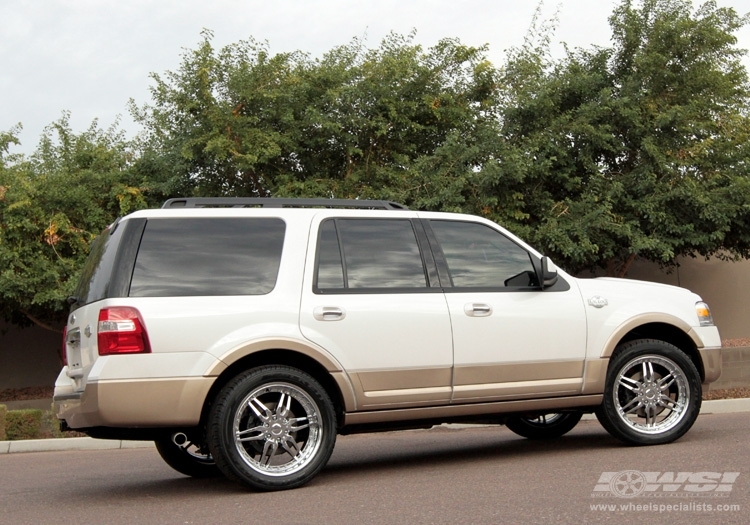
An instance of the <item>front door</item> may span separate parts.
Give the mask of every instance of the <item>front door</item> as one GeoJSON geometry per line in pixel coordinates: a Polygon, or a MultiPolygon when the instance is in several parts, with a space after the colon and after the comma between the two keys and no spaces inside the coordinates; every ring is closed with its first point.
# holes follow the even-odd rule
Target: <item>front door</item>
{"type": "Polygon", "coordinates": [[[586,346],[586,327],[584,307],[578,289],[570,286],[561,276],[556,286],[543,290],[539,286],[531,254],[510,237],[484,223],[458,220],[431,220],[429,225],[441,248],[439,262],[447,267],[449,282],[444,284],[454,334],[454,403],[580,394],[581,390],[586,346]]]}

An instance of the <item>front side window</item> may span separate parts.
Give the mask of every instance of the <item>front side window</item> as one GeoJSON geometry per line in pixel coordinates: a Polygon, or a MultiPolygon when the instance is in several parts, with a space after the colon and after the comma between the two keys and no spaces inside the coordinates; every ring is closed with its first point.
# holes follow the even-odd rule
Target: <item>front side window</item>
{"type": "Polygon", "coordinates": [[[430,225],[440,244],[447,263],[453,287],[460,288],[526,288],[538,286],[538,281],[529,253],[501,233],[483,224],[470,222],[456,221],[432,220],[430,225]]]}
{"type": "Polygon", "coordinates": [[[427,284],[425,270],[415,232],[410,219],[328,219],[322,223],[319,234],[317,264],[315,287],[319,290],[403,289],[426,288],[427,284]]]}
{"type": "Polygon", "coordinates": [[[140,244],[130,287],[130,297],[245,295],[260,295],[269,293],[275,287],[284,239],[285,225],[280,218],[182,218],[178,219],[149,219],[140,244]]]}

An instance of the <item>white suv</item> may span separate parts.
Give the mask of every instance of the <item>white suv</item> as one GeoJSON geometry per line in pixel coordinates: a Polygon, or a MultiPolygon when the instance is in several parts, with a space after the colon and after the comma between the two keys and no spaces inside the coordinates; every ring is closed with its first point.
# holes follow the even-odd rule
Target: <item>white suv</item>
{"type": "Polygon", "coordinates": [[[179,472],[194,476],[223,475],[261,491],[290,488],[306,483],[324,467],[332,452],[337,434],[418,427],[454,421],[498,422],[527,438],[557,438],[572,429],[585,412],[594,412],[611,435],[631,444],[658,444],[676,440],[692,426],[700,410],[702,385],[718,379],[721,369],[721,342],[707,305],[696,295],[682,288],[618,279],[577,279],[555,268],[548,259],[498,225],[477,216],[405,210],[404,206],[378,201],[248,199],[170,199],[162,209],[139,211],[116,221],[94,242],[71,308],[65,339],[67,361],[55,385],[55,407],[63,427],[101,438],[154,440],[163,459],[179,472]]]}

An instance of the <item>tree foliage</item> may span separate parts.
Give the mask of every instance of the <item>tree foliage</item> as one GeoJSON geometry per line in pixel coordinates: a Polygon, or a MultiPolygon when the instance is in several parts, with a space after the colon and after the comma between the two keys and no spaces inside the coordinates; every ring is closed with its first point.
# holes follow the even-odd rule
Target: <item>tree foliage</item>
{"type": "Polygon", "coordinates": [[[154,76],[153,103],[133,110],[148,132],[146,143],[155,158],[168,159],[171,186],[186,195],[254,195],[389,198],[408,202],[443,191],[425,160],[450,141],[470,144],[480,123],[496,128],[494,70],[481,49],[466,47],[453,40],[444,40],[426,52],[409,37],[392,34],[376,49],[368,49],[358,40],[332,50],[316,61],[301,53],[270,55],[265,45],[249,40],[214,51],[210,33],[204,33],[204,40],[196,50],[186,53],[178,71],[154,76]]]}
{"type": "Polygon", "coordinates": [[[8,154],[8,145],[16,140],[17,128],[3,134],[0,152],[0,316],[19,325],[35,324],[53,330],[61,330],[67,311],[66,298],[72,291],[91,241],[117,216],[147,205],[138,187],[129,180],[128,170],[132,160],[127,144],[115,129],[100,130],[95,123],[86,131],[77,135],[70,129],[68,114],[46,129],[35,153],[28,158],[8,154]]]}
{"type": "Polygon", "coordinates": [[[670,266],[677,256],[716,255],[747,257],[750,253],[750,197],[748,185],[750,87],[733,34],[748,21],[732,11],[708,1],[695,11],[688,0],[645,0],[637,5],[628,0],[618,6],[610,18],[614,47],[572,51],[561,61],[545,61],[545,48],[525,48],[510,56],[504,70],[503,136],[514,153],[507,158],[519,158],[510,171],[516,172],[525,218],[516,224],[523,233],[574,271],[603,266],[610,275],[624,275],[636,256],[670,266]]]}

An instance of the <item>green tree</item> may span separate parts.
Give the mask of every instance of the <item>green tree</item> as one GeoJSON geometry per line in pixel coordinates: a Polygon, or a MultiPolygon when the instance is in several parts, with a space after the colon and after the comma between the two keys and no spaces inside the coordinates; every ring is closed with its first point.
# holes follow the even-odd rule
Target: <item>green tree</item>
{"type": "Polygon", "coordinates": [[[62,330],[67,312],[66,298],[73,290],[91,241],[117,216],[147,205],[129,170],[132,160],[132,152],[116,128],[101,131],[95,123],[86,131],[77,135],[70,130],[68,115],[46,128],[36,152],[29,157],[8,154],[8,144],[17,143],[18,127],[0,136],[0,314],[5,320],[21,325],[35,324],[50,330],[62,330]]]}
{"type": "Polygon", "coordinates": [[[436,162],[426,162],[441,147],[462,141],[468,144],[477,141],[476,129],[496,128],[494,68],[484,58],[484,50],[463,46],[454,40],[444,40],[427,51],[412,43],[412,38],[392,34],[376,49],[366,49],[359,40],[332,50],[316,61],[299,52],[271,56],[266,46],[249,40],[214,51],[210,33],[206,33],[198,49],[186,53],[178,71],[153,76],[152,103],[140,108],[133,105],[133,113],[146,129],[146,152],[152,159],[165,159],[169,187],[183,195],[254,195],[389,198],[410,202],[431,203],[446,189],[434,176],[436,162]]]}
{"type": "Polygon", "coordinates": [[[503,70],[503,186],[495,191],[508,191],[508,180],[522,205],[514,217],[507,217],[512,227],[574,271],[602,266],[609,275],[624,276],[636,256],[670,266],[677,256],[716,255],[727,257],[750,257],[749,132],[750,88],[734,33],[749,21],[711,1],[694,10],[689,0],[625,0],[611,15],[614,47],[572,51],[561,61],[547,59],[549,34],[543,31],[540,46],[528,45],[512,54],[503,70]]]}

